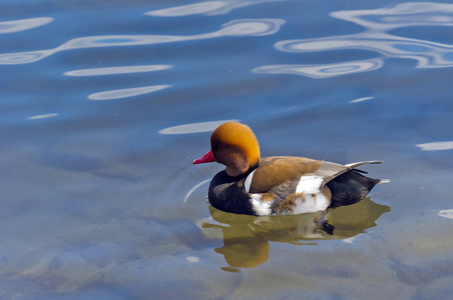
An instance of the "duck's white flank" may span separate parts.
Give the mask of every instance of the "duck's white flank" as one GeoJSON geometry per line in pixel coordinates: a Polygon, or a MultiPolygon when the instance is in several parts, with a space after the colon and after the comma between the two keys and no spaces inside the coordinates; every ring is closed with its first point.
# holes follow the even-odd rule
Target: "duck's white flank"
{"type": "Polygon", "coordinates": [[[309,175],[311,176],[302,176],[296,188],[296,193],[309,194],[315,194],[320,193],[323,186],[324,179],[322,177],[309,175]]]}
{"type": "Polygon", "coordinates": [[[302,197],[297,198],[296,202],[296,206],[291,214],[311,213],[325,210],[330,204],[330,200],[324,193],[320,192],[315,194],[306,194],[302,197]]]}
{"type": "Polygon", "coordinates": [[[271,206],[272,201],[262,201],[262,194],[250,194],[250,200],[252,207],[252,208],[256,214],[260,216],[265,215],[270,215],[272,211],[270,206],[271,206]]]}

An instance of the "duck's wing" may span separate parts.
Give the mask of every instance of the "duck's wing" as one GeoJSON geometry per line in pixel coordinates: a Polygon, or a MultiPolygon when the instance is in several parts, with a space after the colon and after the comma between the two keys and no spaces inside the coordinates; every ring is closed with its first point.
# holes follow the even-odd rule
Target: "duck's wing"
{"type": "Polygon", "coordinates": [[[278,187],[280,189],[288,189],[288,193],[297,188],[302,189],[306,192],[318,193],[326,183],[339,176],[359,166],[367,164],[378,164],[382,161],[365,161],[353,163],[345,165],[324,161],[315,160],[301,157],[276,156],[262,159],[258,168],[248,175],[245,186],[247,192],[254,193],[265,193],[278,187]]]}
{"type": "Polygon", "coordinates": [[[277,187],[296,188],[297,183],[304,174],[310,174],[321,168],[323,162],[306,158],[294,157],[279,156],[277,157],[271,157],[265,158],[260,161],[259,167],[249,174],[245,181],[245,190],[251,193],[265,193],[277,187]]]}
{"type": "Polygon", "coordinates": [[[306,174],[306,176],[311,176],[309,175],[320,177],[324,179],[323,184],[327,183],[333,179],[349,171],[350,170],[354,169],[359,172],[363,173],[367,173],[367,172],[356,169],[357,167],[368,164],[381,164],[383,161],[364,161],[343,165],[335,163],[323,161],[321,167],[317,170],[310,174],[306,174]]]}

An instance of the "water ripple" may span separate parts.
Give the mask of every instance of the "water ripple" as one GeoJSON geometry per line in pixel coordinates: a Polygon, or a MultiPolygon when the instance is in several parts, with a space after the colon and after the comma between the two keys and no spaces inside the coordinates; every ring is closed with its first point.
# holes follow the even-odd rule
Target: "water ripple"
{"type": "Polygon", "coordinates": [[[450,219],[453,219],[453,209],[448,209],[446,210],[441,210],[438,212],[438,216],[450,219]]]}
{"type": "Polygon", "coordinates": [[[185,134],[205,132],[213,131],[215,129],[220,125],[224,123],[232,121],[237,122],[241,122],[238,120],[223,120],[219,121],[203,122],[180,125],[166,128],[159,131],[160,134],[170,135],[175,134],[185,134]]]}
{"type": "MultiPolygon", "coordinates": [[[[314,52],[331,50],[352,49],[356,49],[374,51],[388,58],[404,58],[416,60],[418,68],[428,68],[453,67],[453,45],[432,42],[414,39],[399,37],[390,34],[382,33],[362,33],[353,35],[330,38],[303,40],[295,40],[283,41],[276,43],[275,47],[279,50],[287,52],[295,52],[299,53],[306,52],[314,52]]],[[[384,60],[383,57],[378,59],[384,60]]]]}
{"type": "Polygon", "coordinates": [[[336,18],[352,22],[371,30],[382,31],[387,31],[401,27],[416,26],[453,26],[453,5],[449,4],[425,2],[409,2],[378,9],[368,10],[342,11],[332,12],[330,15],[336,18]]]}
{"type": "Polygon", "coordinates": [[[76,70],[65,72],[64,75],[69,76],[94,76],[105,75],[126,74],[135,73],[148,72],[159,71],[169,69],[174,66],[168,65],[143,65],[139,66],[126,66],[118,67],[96,68],[80,70],[76,70]]]}
{"type": "Polygon", "coordinates": [[[222,25],[222,29],[215,33],[219,36],[262,36],[274,34],[278,32],[283,24],[284,26],[285,21],[281,19],[242,19],[240,20],[235,20],[222,25]]]}
{"type": "Polygon", "coordinates": [[[201,14],[206,15],[220,15],[229,13],[232,10],[238,8],[262,3],[271,2],[284,1],[282,0],[233,0],[229,1],[208,1],[192,4],[168,8],[157,10],[155,10],[145,13],[145,15],[153,16],[166,17],[175,17],[193,15],[201,14]]]}
{"type": "Polygon", "coordinates": [[[349,103],[355,103],[362,102],[374,99],[374,97],[361,97],[363,98],[359,98],[354,100],[349,101],[349,103]]]}
{"type": "Polygon", "coordinates": [[[56,113],[49,113],[47,114],[37,115],[26,118],[29,120],[33,120],[49,118],[58,116],[60,114],[56,113]]]}
{"type": "Polygon", "coordinates": [[[156,85],[154,86],[149,86],[132,88],[124,89],[113,90],[95,93],[88,96],[89,100],[108,100],[126,98],[145,94],[165,89],[170,87],[173,85],[156,85]]]}
{"type": "Polygon", "coordinates": [[[415,145],[418,147],[423,151],[432,151],[445,150],[449,150],[453,149],[453,141],[443,141],[441,142],[435,142],[419,144],[415,145]]]}
{"type": "Polygon", "coordinates": [[[54,19],[55,18],[47,17],[39,17],[35,18],[32,18],[17,20],[10,21],[0,22],[0,34],[13,33],[27,30],[42,26],[47,24],[53,21],[54,19]]]}
{"type": "Polygon", "coordinates": [[[148,35],[113,35],[84,37],[73,39],[56,48],[52,49],[36,51],[21,52],[0,54],[0,65],[4,65],[23,64],[35,62],[61,51],[85,48],[111,47],[118,46],[129,46],[146,45],[168,43],[216,38],[224,36],[259,36],[270,35],[277,32],[286,21],[279,19],[239,19],[224,24],[220,30],[214,32],[202,34],[186,36],[148,35]]]}
{"type": "Polygon", "coordinates": [[[387,32],[396,28],[414,26],[453,26],[453,4],[423,3],[404,3],[394,6],[371,10],[339,11],[330,13],[333,17],[355,23],[365,28],[363,32],[355,34],[309,39],[299,39],[278,41],[275,45],[276,49],[285,52],[302,53],[350,49],[366,50],[378,53],[380,57],[371,60],[359,62],[348,62],[323,66],[313,65],[293,65],[263,66],[255,69],[254,72],[267,73],[284,73],[301,75],[316,78],[323,78],[375,70],[382,67],[385,58],[398,58],[411,59],[417,62],[417,68],[438,68],[453,67],[453,44],[438,43],[426,40],[398,36],[387,32]]]}
{"type": "Polygon", "coordinates": [[[34,51],[13,53],[1,54],[0,55],[0,64],[3,65],[10,65],[30,63],[38,61],[42,59],[58,52],[58,50],[56,49],[52,49],[50,50],[34,51]]]}
{"type": "Polygon", "coordinates": [[[378,59],[373,59],[371,60],[355,61],[342,63],[318,65],[269,65],[256,68],[251,71],[255,73],[270,74],[292,74],[306,76],[312,78],[325,78],[348,74],[368,71],[375,70],[381,67],[383,62],[378,59]]]}

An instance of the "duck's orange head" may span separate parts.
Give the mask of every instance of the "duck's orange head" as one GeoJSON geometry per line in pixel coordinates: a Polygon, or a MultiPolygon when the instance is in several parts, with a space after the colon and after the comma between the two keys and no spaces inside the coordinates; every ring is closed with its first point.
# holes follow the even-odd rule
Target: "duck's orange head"
{"type": "Polygon", "coordinates": [[[236,176],[247,173],[248,170],[257,166],[260,159],[260,151],[258,142],[256,137],[252,130],[246,125],[235,122],[228,122],[219,126],[211,135],[211,150],[202,157],[193,161],[193,164],[197,164],[211,162],[217,162],[225,165],[227,174],[231,176],[236,176]]]}

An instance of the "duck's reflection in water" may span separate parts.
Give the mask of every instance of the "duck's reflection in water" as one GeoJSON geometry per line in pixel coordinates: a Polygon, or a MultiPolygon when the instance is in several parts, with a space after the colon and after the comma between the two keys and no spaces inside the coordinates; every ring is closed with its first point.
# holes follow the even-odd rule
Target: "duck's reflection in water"
{"type": "Polygon", "coordinates": [[[262,216],[258,217],[225,213],[210,206],[211,219],[203,221],[200,226],[206,236],[210,238],[223,238],[224,246],[214,250],[218,253],[224,255],[226,263],[230,266],[222,268],[226,271],[238,272],[238,268],[251,268],[265,263],[269,258],[270,241],[300,245],[317,245],[316,240],[339,239],[348,239],[365,232],[369,228],[376,226],[376,220],[383,214],[390,211],[390,207],[378,204],[367,198],[362,201],[353,205],[331,209],[325,218],[335,227],[333,234],[328,234],[318,227],[313,221],[317,214],[308,214],[281,216],[262,216]]]}

